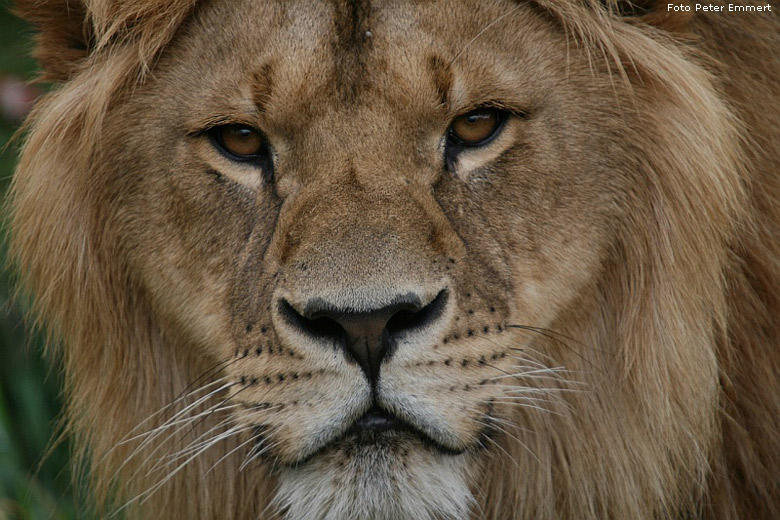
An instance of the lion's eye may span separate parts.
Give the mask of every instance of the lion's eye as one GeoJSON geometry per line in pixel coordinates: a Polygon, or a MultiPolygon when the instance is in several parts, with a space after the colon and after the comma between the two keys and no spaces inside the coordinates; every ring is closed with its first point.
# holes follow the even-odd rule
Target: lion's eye
{"type": "Polygon", "coordinates": [[[249,126],[240,124],[228,124],[215,127],[209,131],[214,144],[234,160],[245,161],[250,161],[258,158],[266,154],[266,142],[262,134],[257,130],[249,126]]]}
{"type": "Polygon", "coordinates": [[[448,137],[452,144],[458,145],[462,147],[471,147],[480,146],[486,144],[496,136],[506,117],[504,112],[494,107],[484,107],[472,111],[457,117],[452,123],[449,130],[448,137]]]}

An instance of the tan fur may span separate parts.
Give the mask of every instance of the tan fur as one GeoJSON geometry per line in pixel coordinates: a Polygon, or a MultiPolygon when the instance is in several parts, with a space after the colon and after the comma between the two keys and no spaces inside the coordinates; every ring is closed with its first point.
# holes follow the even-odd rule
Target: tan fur
{"type": "Polygon", "coordinates": [[[780,16],[771,13],[668,14],[665,5],[538,0],[534,2],[235,2],[21,1],[18,10],[40,28],[37,53],[47,77],[60,83],[35,109],[11,195],[12,253],[37,317],[51,332],[66,374],[70,430],[83,450],[100,514],[121,510],[137,518],[367,518],[606,519],[696,518],[711,520],[780,518],[780,16]],[[318,444],[318,435],[336,434],[362,413],[369,391],[361,372],[338,352],[308,343],[280,322],[278,301],[301,305],[313,295],[359,311],[385,304],[395,294],[414,292],[430,300],[445,287],[449,296],[443,316],[424,334],[402,343],[382,367],[379,396],[456,456],[400,436],[378,452],[318,444]],[[453,118],[489,101],[516,111],[494,143],[460,157],[453,172],[443,168],[443,137],[453,118]],[[217,153],[201,130],[228,120],[260,127],[273,147],[273,178],[217,153]]]}

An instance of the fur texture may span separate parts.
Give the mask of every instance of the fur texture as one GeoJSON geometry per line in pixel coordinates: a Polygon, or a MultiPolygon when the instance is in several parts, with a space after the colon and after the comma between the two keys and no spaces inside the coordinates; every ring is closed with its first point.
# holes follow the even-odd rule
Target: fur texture
{"type": "Polygon", "coordinates": [[[429,519],[780,519],[780,17],[775,13],[669,13],[665,5],[538,0],[531,2],[298,2],[39,0],[19,2],[19,11],[39,27],[36,54],[56,88],[40,102],[27,123],[28,134],[9,200],[12,255],[66,373],[69,427],[88,461],[96,509],[140,518],[429,519]],[[290,318],[315,300],[356,313],[387,307],[401,295],[412,295],[428,306],[438,305],[435,317],[398,335],[373,385],[345,351],[305,333],[290,318]],[[499,108],[507,121],[490,142],[449,156],[447,136],[453,119],[483,105],[499,108]],[[260,129],[270,152],[262,165],[238,162],[218,150],[213,129],[230,122],[260,129]],[[417,430],[356,435],[349,427],[374,403],[417,430]]]}

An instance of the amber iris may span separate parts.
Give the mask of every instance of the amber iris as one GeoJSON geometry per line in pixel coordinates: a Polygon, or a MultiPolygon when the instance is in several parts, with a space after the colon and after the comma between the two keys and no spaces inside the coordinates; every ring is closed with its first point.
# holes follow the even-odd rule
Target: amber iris
{"type": "Polygon", "coordinates": [[[265,145],[263,137],[260,132],[249,126],[238,124],[227,124],[219,127],[215,129],[215,136],[218,143],[224,150],[239,158],[251,158],[262,154],[265,145]]]}
{"type": "Polygon", "coordinates": [[[490,138],[495,132],[501,122],[500,114],[497,109],[488,107],[474,110],[458,117],[452,122],[451,129],[451,133],[454,138],[466,145],[478,145],[490,138]]]}

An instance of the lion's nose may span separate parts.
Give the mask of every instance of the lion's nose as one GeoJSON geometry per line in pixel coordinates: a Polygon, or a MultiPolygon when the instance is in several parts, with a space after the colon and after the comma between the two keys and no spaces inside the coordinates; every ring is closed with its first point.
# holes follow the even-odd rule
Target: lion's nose
{"type": "Polygon", "coordinates": [[[383,360],[393,349],[397,341],[404,335],[423,330],[440,318],[446,305],[447,291],[441,290],[436,297],[427,302],[423,302],[419,295],[412,293],[397,296],[387,305],[367,311],[339,308],[319,298],[311,298],[300,313],[287,300],[281,300],[279,310],[286,325],[315,338],[329,340],[330,345],[334,340],[345,352],[348,360],[356,362],[361,368],[370,382],[374,384],[378,381],[380,368],[383,360]]]}

